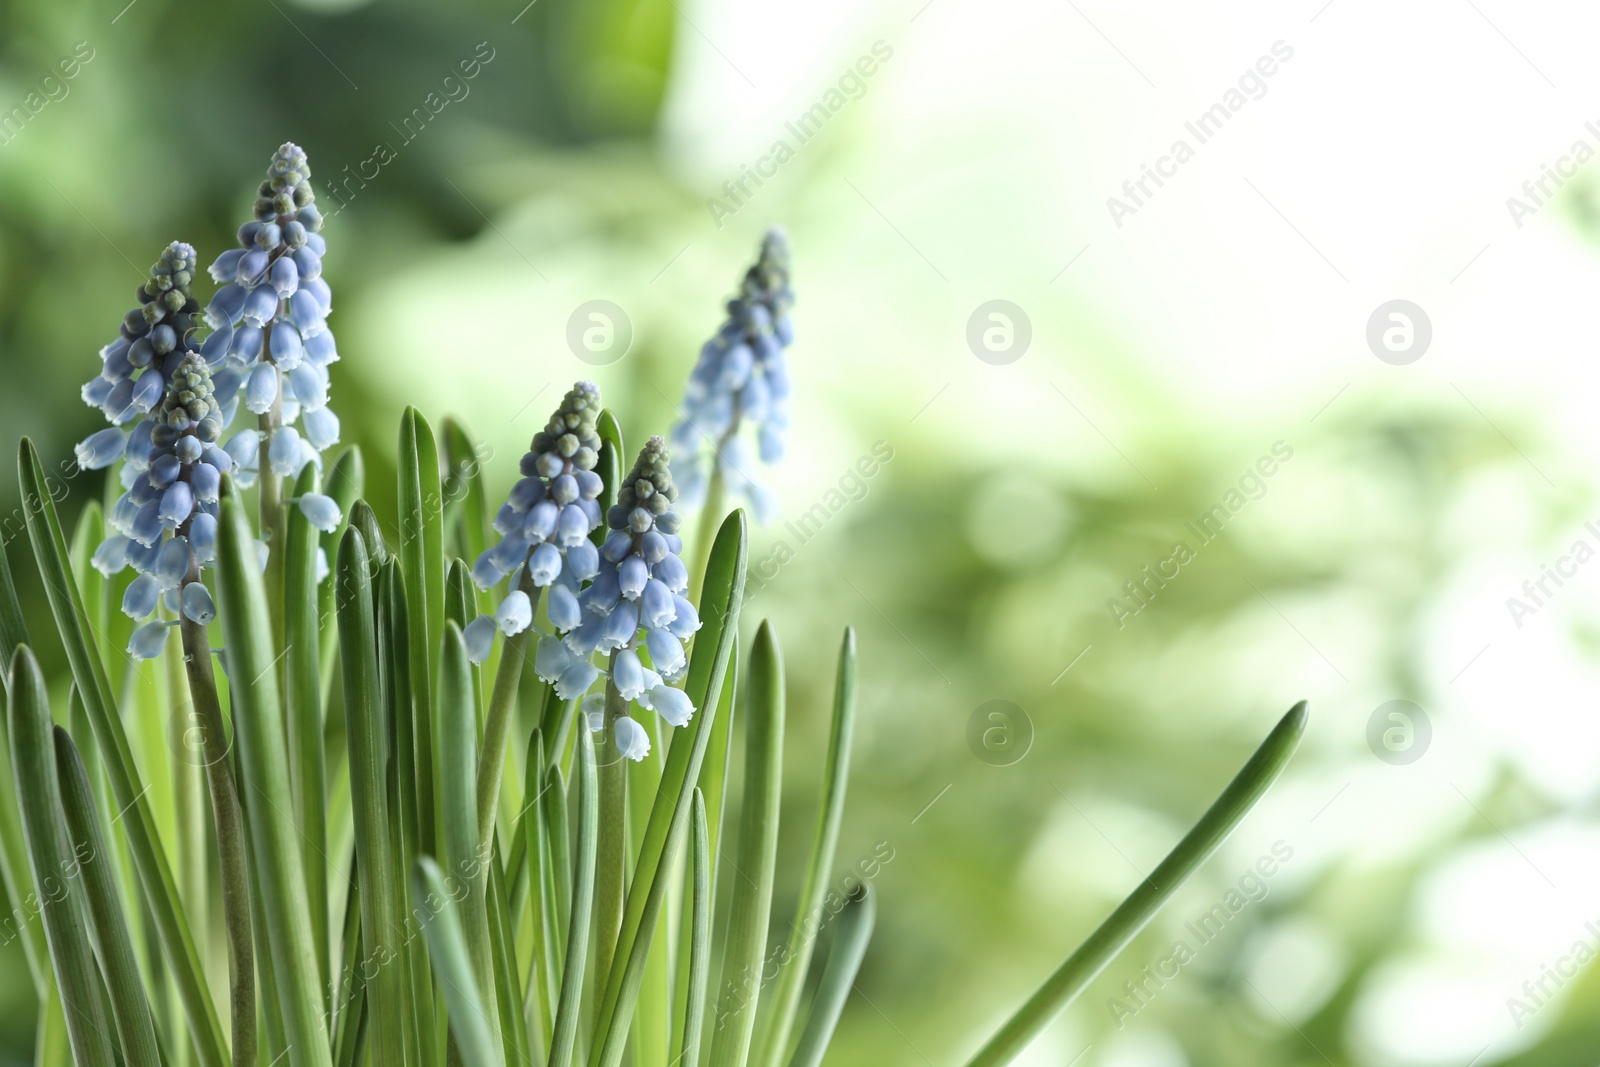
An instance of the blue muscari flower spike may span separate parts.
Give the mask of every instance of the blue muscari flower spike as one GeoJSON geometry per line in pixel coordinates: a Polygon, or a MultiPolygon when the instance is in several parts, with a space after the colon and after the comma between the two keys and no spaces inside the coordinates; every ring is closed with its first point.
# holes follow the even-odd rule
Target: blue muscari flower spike
{"type": "MultiPolygon", "coordinates": [[[[600,391],[593,382],[581,381],[570,390],[543,430],[537,432],[521,462],[522,479],[516,483],[493,523],[503,539],[480,556],[472,570],[475,583],[487,590],[525,567],[521,584],[536,591],[548,588],[548,615],[557,629],[568,630],[579,621],[578,595],[583,583],[600,571],[599,552],[588,536],[602,520],[598,498],[604,485],[595,470],[601,445],[597,425],[601,409],[600,391]]],[[[513,588],[493,616],[483,616],[467,626],[464,634],[470,658],[479,663],[488,656],[496,630],[510,636],[531,625],[534,604],[524,588],[513,588]]],[[[578,693],[588,688],[596,675],[590,675],[578,693]]]]}
{"type": "Polygon", "coordinates": [[[785,451],[790,387],[783,353],[793,340],[791,309],[794,299],[790,283],[790,254],[785,231],[775,227],[765,235],[757,262],[748,269],[737,295],[727,302],[727,317],[715,336],[703,346],[685,390],[681,418],[671,433],[680,458],[675,470],[686,503],[704,500],[712,461],[725,488],[749,500],[759,522],[775,518],[776,502],[771,492],[754,480],[755,461],[740,431],[744,425],[754,425],[757,451],[762,464],[778,463],[785,451]]]}
{"type": "MultiPolygon", "coordinates": [[[[206,309],[206,318],[214,330],[200,350],[215,372],[224,405],[241,398],[245,408],[260,416],[276,408],[278,428],[299,422],[300,430],[287,445],[276,445],[269,459],[274,470],[292,478],[309,461],[321,465],[321,453],[340,439],[340,421],[327,406],[328,366],[339,359],[333,335],[324,322],[331,309],[331,291],[321,276],[325,242],[319,234],[323,219],[317,207],[304,151],[287,142],[275,154],[254,206],[255,219],[238,230],[239,247],[224,253],[209,267],[212,278],[221,286],[206,309]]],[[[259,470],[259,451],[253,430],[245,430],[228,442],[227,449],[239,463],[242,487],[252,483],[259,470]]]]}
{"type": "Polygon", "coordinates": [[[151,428],[141,420],[162,402],[171,373],[194,347],[193,336],[200,309],[190,290],[197,270],[197,257],[192,245],[172,241],[150,272],[150,278],[136,291],[139,305],[125,315],[117,338],[101,349],[102,370],[80,390],[85,402],[103,412],[114,428],[100,430],[76,446],[77,463],[85,470],[99,470],[126,456],[125,487],[145,468],[151,428]],[[131,433],[122,428],[136,423],[131,433]]]}
{"type": "MultiPolygon", "coordinates": [[[[688,662],[682,645],[700,626],[698,614],[684,595],[689,577],[681,558],[680,518],[672,508],[678,494],[670,472],[668,450],[662,437],[651,437],[618,490],[617,501],[606,516],[610,531],[601,549],[599,571],[578,599],[583,619],[560,640],[549,636],[540,641],[534,669],[542,678],[555,683],[562,698],[581,696],[594,675],[580,689],[569,683],[572,674],[590,670],[589,657],[596,651],[614,652],[612,681],[621,697],[654,711],[672,726],[685,726],[696,710],[686,694],[668,683],[684,676],[688,662]],[[638,652],[641,636],[652,667],[646,667],[638,652]]],[[[613,726],[618,747],[629,759],[642,759],[648,752],[648,733],[624,715],[613,726]]]]}
{"type": "MultiPolygon", "coordinates": [[[[134,620],[145,620],[161,602],[201,625],[211,622],[216,610],[202,583],[185,581],[192,562],[204,565],[215,558],[221,476],[233,468],[232,458],[218,443],[224,425],[223,412],[216,397],[211,369],[200,353],[190,351],[169,374],[166,395],[149,422],[148,445],[135,479],[110,510],[109,521],[115,531],[95,551],[92,564],[108,578],[129,565],[140,573],[126,589],[121,609],[134,620]]],[[[169,623],[158,619],[137,629],[128,651],[135,658],[148,658],[161,652],[169,623]]]]}

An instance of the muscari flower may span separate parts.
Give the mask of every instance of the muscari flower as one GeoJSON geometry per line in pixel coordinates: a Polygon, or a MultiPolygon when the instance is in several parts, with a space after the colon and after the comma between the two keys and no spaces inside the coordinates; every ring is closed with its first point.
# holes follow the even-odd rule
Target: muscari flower
{"type": "MultiPolygon", "coordinates": [[[[601,548],[598,573],[577,599],[583,619],[562,638],[542,637],[536,652],[535,669],[565,700],[582,695],[598,673],[588,660],[597,651],[613,653],[611,680],[621,698],[653,711],[672,726],[685,726],[696,711],[688,695],[668,683],[684,676],[688,661],[682,645],[700,626],[698,614],[684,595],[689,579],[681,558],[680,518],[671,506],[677,498],[664,439],[651,437],[618,490],[617,501],[605,517],[611,530],[601,548]],[[641,636],[652,666],[646,667],[639,654],[641,636]]],[[[616,719],[613,729],[619,752],[631,759],[642,760],[649,750],[648,732],[626,714],[616,719]]]]}
{"type": "MultiPolygon", "coordinates": [[[[601,442],[596,428],[601,409],[599,387],[585,380],[568,392],[544,429],[535,435],[521,463],[522,476],[493,523],[503,539],[480,556],[473,568],[473,579],[485,590],[525,568],[526,581],[537,590],[548,589],[547,610],[552,624],[565,632],[581,620],[578,598],[581,583],[593,579],[600,569],[599,552],[588,535],[599,526],[602,518],[597,498],[604,486],[595,470],[601,442]]],[[[463,632],[470,658],[481,663],[489,654],[496,630],[509,636],[521,632],[533,622],[533,599],[516,583],[493,615],[479,616],[463,632]]],[[[570,681],[580,695],[593,682],[597,670],[582,681],[576,673],[570,681]]]]}
{"type": "Polygon", "coordinates": [[[170,375],[193,348],[192,338],[200,307],[189,292],[197,269],[197,256],[191,245],[174,241],[164,250],[160,259],[151,269],[149,280],[136,291],[139,305],[126,314],[116,339],[101,349],[102,372],[83,386],[81,394],[86,403],[101,410],[113,426],[93,434],[75,447],[78,465],[85,470],[101,470],[127,455],[128,463],[123,472],[123,485],[128,488],[143,469],[149,447],[150,423],[140,420],[161,405],[170,375]],[[122,427],[137,422],[131,433],[122,427]]]}
{"type": "MultiPolygon", "coordinates": [[[[278,409],[267,460],[275,474],[293,478],[308,461],[321,465],[321,452],[339,440],[340,423],[328,406],[328,366],[339,359],[333,335],[324,322],[331,309],[331,291],[321,276],[325,242],[318,232],[324,219],[316,206],[305,153],[293,143],[285,143],[275,154],[254,206],[255,219],[238,230],[239,248],[223,253],[210,267],[211,276],[221,287],[205,310],[213,331],[200,350],[216,374],[219,395],[226,405],[241,391],[244,407],[259,416],[278,409]]],[[[241,486],[252,484],[260,466],[259,434],[246,429],[228,441],[227,450],[236,462],[241,486]]]]}
{"type": "Polygon", "coordinates": [[[680,458],[676,472],[685,501],[703,501],[712,471],[729,491],[748,499],[759,521],[767,522],[777,513],[774,495],[752,478],[756,463],[749,442],[740,432],[746,424],[755,427],[756,453],[763,464],[777,463],[784,453],[790,388],[783,353],[793,340],[789,250],[785,231],[775,228],[765,234],[758,259],[745,274],[738,294],[727,302],[727,317],[714,337],[704,344],[685,390],[681,418],[671,433],[680,458]]]}
{"type": "MultiPolygon", "coordinates": [[[[109,520],[115,532],[97,547],[91,563],[108,578],[129,565],[140,573],[125,591],[121,609],[134,620],[145,620],[160,603],[203,626],[215,617],[215,607],[203,582],[184,582],[192,562],[203,565],[215,559],[218,506],[222,475],[234,468],[231,456],[218,444],[225,422],[208,363],[196,352],[189,351],[171,372],[162,404],[142,426],[148,426],[147,445],[141,457],[128,456],[128,466],[137,472],[132,484],[110,509],[109,520]]],[[[129,644],[129,655],[143,660],[160,654],[173,621],[156,619],[137,628],[129,644]]]]}

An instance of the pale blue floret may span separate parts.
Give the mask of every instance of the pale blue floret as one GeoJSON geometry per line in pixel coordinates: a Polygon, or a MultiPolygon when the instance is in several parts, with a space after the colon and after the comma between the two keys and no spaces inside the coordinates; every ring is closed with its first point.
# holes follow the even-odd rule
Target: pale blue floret
{"type": "Polygon", "coordinates": [[[299,508],[312,526],[325,533],[331,533],[336,531],[342,519],[337,503],[329,496],[314,493],[302,495],[299,499],[299,508]]]}
{"type": "Polygon", "coordinates": [[[463,638],[468,658],[472,663],[481,663],[488,659],[491,653],[495,633],[497,628],[495,618],[487,615],[481,615],[466,626],[463,632],[463,638]]]}
{"type": "Polygon", "coordinates": [[[128,440],[128,434],[117,428],[107,428],[96,432],[75,447],[75,453],[78,466],[84,470],[98,470],[103,469],[122,457],[128,440]]]}
{"type": "Polygon", "coordinates": [[[788,421],[789,382],[783,352],[793,341],[789,251],[784,231],[774,228],[764,237],[758,261],[747,270],[738,294],[727,303],[727,317],[715,336],[703,346],[685,390],[680,419],[671,433],[679,458],[675,474],[685,501],[699,503],[706,494],[712,463],[726,490],[749,501],[759,521],[770,521],[777,511],[773,494],[755,480],[756,459],[740,432],[744,426],[754,426],[760,463],[773,464],[783,458],[788,421]]]}
{"type": "Polygon", "coordinates": [[[208,625],[215,617],[216,613],[213,600],[205,585],[200,582],[192,582],[182,587],[181,603],[184,616],[192,622],[201,625],[208,625]]]}
{"type": "Polygon", "coordinates": [[[617,719],[613,727],[614,737],[619,753],[629,760],[642,761],[650,753],[650,743],[648,732],[638,723],[630,717],[622,716],[617,719]]]}
{"type": "Polygon", "coordinates": [[[527,594],[520,590],[513,590],[501,603],[494,616],[496,625],[501,632],[508,636],[520,633],[532,623],[533,610],[531,601],[527,594]]]}
{"type": "Polygon", "coordinates": [[[153,659],[159,656],[164,648],[168,632],[174,623],[162,620],[158,620],[146,624],[136,629],[131,637],[128,652],[131,657],[137,660],[153,659]]]}

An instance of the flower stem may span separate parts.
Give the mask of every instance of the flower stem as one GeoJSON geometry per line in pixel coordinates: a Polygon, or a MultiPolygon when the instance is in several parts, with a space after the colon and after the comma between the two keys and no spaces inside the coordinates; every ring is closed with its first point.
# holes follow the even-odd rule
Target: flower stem
{"type": "Polygon", "coordinates": [[[613,681],[616,655],[614,651],[610,658],[611,675],[607,678],[604,726],[597,750],[601,755],[599,774],[600,801],[595,899],[595,989],[605,990],[613,961],[622,920],[624,902],[627,771],[625,761],[615,741],[614,724],[625,713],[626,705],[613,681]]]}
{"type": "MultiPolygon", "coordinates": [[[[228,941],[233,1067],[253,1067],[257,1054],[255,971],[250,910],[250,892],[241,811],[230,759],[230,750],[213,671],[211,651],[205,627],[183,617],[180,624],[185,665],[193,710],[202,736],[205,768],[216,829],[223,908],[228,941]]],[[[199,568],[192,558],[183,585],[199,580],[199,568]]]]}

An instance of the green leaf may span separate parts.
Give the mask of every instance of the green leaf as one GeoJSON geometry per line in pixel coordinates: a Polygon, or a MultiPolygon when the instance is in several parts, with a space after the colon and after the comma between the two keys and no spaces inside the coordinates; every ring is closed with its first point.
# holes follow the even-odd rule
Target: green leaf
{"type": "Polygon", "coordinates": [[[553,946],[554,924],[547,820],[544,815],[545,793],[540,787],[539,769],[545,762],[542,732],[536,729],[530,737],[526,763],[526,790],[531,797],[523,811],[518,829],[529,885],[529,895],[533,905],[530,971],[524,998],[527,1012],[534,1021],[540,1036],[552,1033],[556,996],[556,954],[553,946]]]}
{"type": "MultiPolygon", "coordinates": [[[[25,901],[32,892],[31,868],[18,801],[18,791],[12,772],[13,750],[5,714],[0,716],[0,873],[7,901],[12,902],[25,901]]],[[[44,1003],[50,1000],[54,979],[44,932],[40,924],[28,922],[19,924],[19,934],[39,1001],[44,1003]]],[[[15,651],[15,647],[8,652],[6,663],[10,663],[15,651]]],[[[2,671],[9,686],[10,671],[2,671]]]]}
{"type": "Polygon", "coordinates": [[[400,872],[397,876],[396,894],[402,898],[408,933],[403,949],[407,979],[403,983],[411,1017],[409,1032],[415,1031],[418,1057],[423,1064],[436,1064],[439,1055],[434,993],[426,956],[412,934],[412,907],[409,897],[410,879],[403,876],[420,853],[420,835],[415,744],[409,671],[407,665],[409,642],[407,598],[398,560],[391,558],[381,569],[379,599],[382,622],[379,635],[382,681],[387,711],[396,742],[392,770],[397,780],[397,810],[390,813],[399,823],[400,872]]]}
{"type": "MultiPolygon", "coordinates": [[[[0,654],[5,664],[10,664],[17,647],[28,643],[28,636],[25,622],[14,584],[6,546],[7,537],[0,537],[0,654]]],[[[80,520],[80,530],[86,525],[86,521],[80,520]]],[[[91,505],[98,515],[98,505],[91,505]]],[[[89,508],[85,507],[85,515],[89,515],[89,508]]]]}
{"type": "Polygon", "coordinates": [[[68,839],[83,881],[92,942],[104,976],[125,1067],[162,1067],[154,1026],[111,865],[112,859],[101,823],[99,809],[84,765],[69,735],[58,726],[54,731],[55,762],[68,839]]]}
{"type": "MultiPolygon", "coordinates": [[[[91,500],[86,503],[74,528],[69,556],[72,573],[78,578],[79,592],[87,612],[87,624],[93,633],[105,633],[109,608],[109,588],[107,579],[91,565],[92,555],[106,535],[102,509],[98,502],[91,500]]],[[[7,611],[5,585],[9,585],[9,570],[0,586],[0,653],[9,656],[14,647],[6,632],[11,627],[6,621],[7,611]]],[[[25,632],[18,629],[18,641],[25,641],[25,632]]],[[[0,548],[0,563],[4,562],[3,548],[0,548]]],[[[21,625],[20,615],[15,624],[21,625]]],[[[14,589],[9,595],[15,597],[14,589]]]]}
{"type": "Polygon", "coordinates": [[[464,1067],[504,1067],[502,1049],[492,1030],[463,932],[457,900],[434,861],[425,856],[419,858],[412,872],[413,897],[418,903],[423,934],[449,1010],[452,1032],[464,1067]]]}
{"type": "MultiPolygon", "coordinates": [[[[285,515],[285,629],[284,670],[290,782],[311,923],[312,939],[323,996],[330,996],[329,967],[330,956],[329,935],[330,907],[327,892],[327,827],[321,676],[321,605],[315,573],[320,542],[318,531],[295,509],[285,515]]],[[[294,488],[297,497],[318,492],[316,465],[307,464],[294,488]]]]}
{"type": "Polygon", "coordinates": [[[444,565],[442,543],[442,502],[438,455],[430,425],[414,407],[406,407],[401,423],[398,467],[399,555],[408,596],[411,678],[416,722],[415,731],[422,852],[431,854],[435,851],[437,786],[434,749],[435,713],[431,706],[443,632],[444,565]]]}
{"type": "MultiPolygon", "coordinates": [[[[460,629],[452,620],[445,624],[435,706],[437,718],[438,772],[442,842],[440,860],[453,890],[458,883],[463,891],[456,899],[458,913],[478,988],[487,993],[494,989],[494,970],[487,910],[487,870],[491,860],[490,849],[479,836],[475,792],[477,760],[477,733],[470,667],[460,629]]],[[[489,1000],[484,1006],[486,1020],[496,1041],[502,1038],[497,1004],[489,1000]]]]}
{"type": "Polygon", "coordinates": [[[692,832],[690,917],[686,963],[685,999],[680,1034],[679,1054],[674,1062],[689,1067],[698,1067],[701,1055],[701,1044],[710,965],[712,894],[709,827],[704,793],[696,787],[692,817],[692,832]]]}
{"type": "Polygon", "coordinates": [[[33,876],[33,890],[38,901],[75,1062],[82,1067],[114,1067],[115,1061],[99,996],[98,975],[88,932],[83,928],[74,895],[83,892],[78,886],[79,862],[67,839],[62,824],[62,805],[52,741],[52,723],[44,680],[31,650],[24,644],[18,648],[10,668],[8,721],[12,746],[11,756],[33,876]]]}
{"type": "Polygon", "coordinates": [[[709,697],[720,692],[732,657],[744,588],[748,548],[748,527],[744,511],[734,511],[723,524],[712,552],[702,593],[702,627],[694,641],[685,689],[699,713],[690,727],[692,739],[677,738],[671,748],[646,832],[640,845],[615,958],[623,963],[607,976],[596,1031],[602,1037],[591,1054],[591,1065],[617,1066],[624,1050],[628,1025],[670,877],[670,868],[687,831],[694,784],[699,775],[716,718],[709,697]]]}
{"type": "Polygon", "coordinates": [[[854,983],[871,937],[875,921],[876,898],[869,886],[862,884],[852,891],[837,920],[831,947],[825,961],[818,990],[812,1004],[809,1018],[788,1067],[820,1067],[854,983]]]}
{"type": "Polygon", "coordinates": [[[230,695],[246,819],[262,890],[261,907],[265,919],[290,1064],[329,1067],[331,1061],[327,1028],[298,839],[291,816],[294,806],[290,787],[283,708],[280,698],[267,595],[254,540],[237,487],[227,478],[223,485],[218,538],[217,586],[231,681],[230,695]]]}
{"type": "MultiPolygon", "coordinates": [[[[351,521],[354,504],[364,490],[364,460],[360,447],[352,446],[339,454],[329,465],[324,490],[338,505],[342,521],[335,531],[320,533],[319,543],[330,566],[335,559],[343,533],[351,521]]],[[[326,703],[331,688],[337,651],[336,628],[336,582],[325,581],[318,586],[318,612],[320,635],[320,675],[323,698],[326,703]]]]}
{"type": "Polygon", "coordinates": [[[823,777],[818,817],[811,852],[789,936],[785,962],[777,979],[762,1041],[752,1062],[758,1067],[781,1067],[785,1050],[789,1045],[795,1016],[814,947],[814,929],[808,929],[810,916],[821,908],[829,880],[843,816],[856,705],[857,673],[857,650],[854,629],[846,629],[841,645],[836,676],[831,733],[823,777]]]}
{"type": "MultiPolygon", "coordinates": [[[[580,729],[575,754],[575,773],[578,789],[578,825],[565,958],[549,1058],[549,1067],[570,1067],[580,1014],[594,886],[598,829],[598,785],[593,736],[588,729],[580,729]]],[[[684,1060],[685,1067],[693,1067],[693,1061],[684,1060]]]]}
{"type": "Polygon", "coordinates": [[[366,1000],[371,1019],[375,1063],[404,1063],[404,996],[399,957],[400,917],[391,847],[386,775],[389,748],[379,675],[377,641],[369,561],[361,532],[353,525],[344,535],[335,569],[340,598],[338,616],[356,851],[356,865],[360,887],[361,930],[367,960],[377,964],[368,982],[366,1000]]]}
{"type": "Polygon", "coordinates": [[[782,752],[785,700],[781,655],[770,623],[763,621],[753,640],[748,675],[745,773],[735,868],[743,874],[733,889],[720,979],[722,992],[717,1013],[718,1025],[711,1044],[710,1067],[742,1067],[748,1060],[761,987],[775,872],[781,790],[782,752]]]}
{"type": "Polygon", "coordinates": [[[488,888],[489,926],[495,978],[494,987],[503,1026],[503,1040],[508,1064],[529,1063],[530,1044],[523,1020],[521,986],[515,950],[515,930],[511,921],[503,871],[497,850],[489,865],[489,884],[488,888]]]}
{"type": "Polygon", "coordinates": [[[1302,700],[1285,715],[1229,785],[1185,837],[1154,870],[969,1061],[969,1067],[997,1067],[1011,1062],[1050,1024],[1127,945],[1193,873],[1210,857],[1283,771],[1303,735],[1307,719],[1306,703],[1302,700]]]}
{"type": "Polygon", "coordinates": [[[450,550],[469,561],[476,561],[490,544],[490,514],[482,465],[492,450],[485,449],[481,454],[462,425],[454,418],[446,418],[441,425],[446,465],[446,473],[443,488],[446,510],[445,526],[451,542],[450,550]]]}
{"type": "Polygon", "coordinates": [[[228,1062],[223,1036],[203,975],[189,926],[180,906],[174,880],[156,830],[155,820],[112,694],[102,658],[87,628],[88,616],[67,565],[67,548],[37,452],[30,439],[22,438],[19,456],[19,485],[31,547],[64,650],[98,744],[116,804],[125,813],[122,832],[134,862],[157,935],[164,951],[175,994],[182,1004],[200,1067],[224,1067],[228,1062]]]}
{"type": "Polygon", "coordinates": [[[352,1062],[352,1046],[356,1039],[360,1019],[365,1015],[365,982],[358,966],[366,956],[361,943],[359,878],[358,863],[352,858],[344,908],[341,943],[341,963],[337,975],[332,1023],[333,1055],[335,1065],[352,1062]]]}

